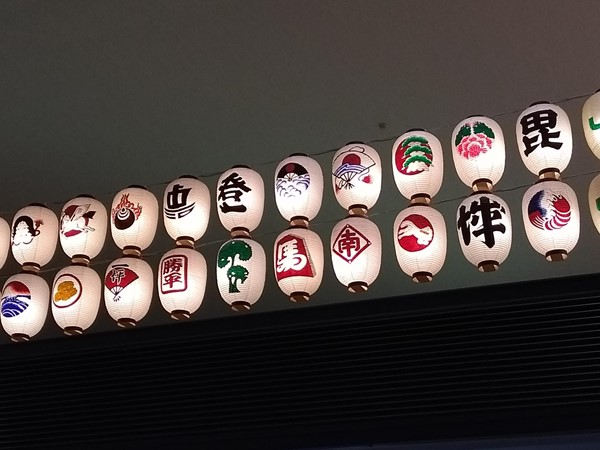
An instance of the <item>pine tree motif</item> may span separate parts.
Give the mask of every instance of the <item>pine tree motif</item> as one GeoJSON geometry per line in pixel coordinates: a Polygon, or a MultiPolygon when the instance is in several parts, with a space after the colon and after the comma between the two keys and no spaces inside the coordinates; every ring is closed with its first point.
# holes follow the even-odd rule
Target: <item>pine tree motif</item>
{"type": "Polygon", "coordinates": [[[402,141],[399,148],[397,149],[395,161],[397,170],[405,175],[415,175],[423,172],[429,169],[433,162],[433,153],[427,139],[422,136],[415,135],[409,137],[402,141]]]}

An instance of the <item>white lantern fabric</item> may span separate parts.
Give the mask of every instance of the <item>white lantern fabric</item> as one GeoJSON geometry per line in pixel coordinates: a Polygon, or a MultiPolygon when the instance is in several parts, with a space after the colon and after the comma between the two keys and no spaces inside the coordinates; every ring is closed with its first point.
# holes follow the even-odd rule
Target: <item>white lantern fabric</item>
{"type": "Polygon", "coordinates": [[[264,288],[266,275],[266,257],[265,252],[261,245],[255,241],[245,238],[236,238],[225,242],[218,251],[216,272],[217,284],[220,294],[224,301],[237,311],[247,310],[258,301],[262,294],[264,288]]]}
{"type": "Polygon", "coordinates": [[[64,252],[71,258],[78,256],[83,256],[88,259],[92,259],[98,255],[104,246],[108,225],[108,214],[106,209],[101,202],[90,196],[80,196],[70,200],[63,206],[60,216],[60,231],[59,236],[61,245],[64,252]]]}
{"type": "Polygon", "coordinates": [[[518,118],[516,124],[516,135],[520,155],[526,168],[534,174],[539,175],[548,169],[562,172],[570,162],[573,147],[571,126],[566,112],[558,106],[550,103],[537,103],[524,110],[518,118]]]}
{"type": "Polygon", "coordinates": [[[305,301],[316,292],[322,281],[324,265],[324,255],[322,242],[316,232],[303,228],[291,228],[279,234],[275,241],[274,248],[274,272],[277,283],[281,290],[294,302],[305,301]]]}
{"type": "Polygon", "coordinates": [[[337,278],[351,292],[360,292],[366,290],[378,277],[381,265],[381,235],[376,224],[364,217],[348,217],[335,225],[332,231],[330,245],[333,268],[337,278]]]}
{"type": "Polygon", "coordinates": [[[109,315],[118,322],[119,326],[126,327],[133,326],[147,314],[152,300],[154,280],[152,270],[148,263],[138,258],[130,257],[124,257],[116,260],[108,265],[104,281],[104,300],[109,315]]]}
{"type": "Polygon", "coordinates": [[[41,267],[47,264],[52,258],[56,249],[58,238],[58,220],[56,214],[48,208],[42,205],[33,204],[19,210],[15,215],[12,223],[11,232],[11,246],[13,255],[17,262],[22,265],[33,264],[41,267]]]}
{"type": "Polygon", "coordinates": [[[505,201],[496,195],[485,193],[473,194],[461,202],[458,209],[456,222],[460,245],[465,258],[483,272],[494,271],[509,256],[512,240],[512,227],[510,211],[505,201]]]}
{"type": "Polygon", "coordinates": [[[91,326],[96,319],[101,301],[102,289],[102,283],[98,274],[92,269],[83,265],[72,265],[60,270],[56,275],[54,279],[51,298],[51,307],[53,316],[56,323],[67,334],[72,335],[79,334],[91,326]]]}
{"type": "Polygon", "coordinates": [[[413,205],[402,211],[397,216],[394,223],[394,243],[397,261],[402,271],[411,277],[417,282],[429,282],[442,268],[446,258],[447,248],[447,231],[443,216],[432,207],[424,205],[413,205]]]}
{"type": "Polygon", "coordinates": [[[578,241],[580,230],[580,216],[578,204],[575,192],[565,183],[553,180],[547,180],[536,184],[528,189],[524,195],[522,205],[523,219],[527,236],[530,243],[537,252],[545,256],[549,260],[560,260],[565,259],[567,255],[575,246],[578,241]]]}
{"type": "Polygon", "coordinates": [[[459,123],[455,128],[452,135],[452,152],[455,168],[461,181],[470,187],[481,181],[496,184],[500,179],[505,169],[505,143],[502,131],[498,123],[488,117],[480,116],[472,116],[459,123]]]}
{"type": "Polygon", "coordinates": [[[201,238],[204,234],[208,226],[210,214],[210,193],[206,184],[194,177],[190,176],[183,176],[168,184],[165,190],[163,198],[163,215],[165,228],[170,237],[175,240],[182,238],[188,238],[195,241],[201,238]]]}
{"type": "Polygon", "coordinates": [[[588,194],[588,198],[590,211],[593,223],[600,234],[600,175],[597,175],[591,182],[589,187],[588,194]]]}
{"type": "Polygon", "coordinates": [[[180,247],[171,250],[164,254],[159,263],[157,281],[159,298],[164,309],[175,319],[186,318],[198,310],[204,298],[207,281],[207,264],[203,255],[191,248],[180,247]]]}
{"type": "Polygon", "coordinates": [[[9,250],[11,247],[11,229],[8,223],[4,219],[0,218],[0,268],[2,268],[6,262],[9,250]]]}
{"type": "Polygon", "coordinates": [[[432,134],[422,130],[412,130],[403,134],[394,142],[392,153],[392,164],[394,179],[397,187],[401,194],[408,199],[420,196],[426,196],[431,198],[437,194],[442,184],[444,167],[442,147],[438,138],[432,134]]]}
{"type": "Polygon", "coordinates": [[[113,200],[111,210],[111,231],[113,239],[116,245],[123,250],[130,248],[144,250],[152,243],[157,229],[159,208],[157,199],[152,193],[143,187],[132,186],[118,192],[113,200]]]}
{"type": "Polygon", "coordinates": [[[313,159],[303,155],[293,155],[280,162],[275,171],[275,198],[277,207],[280,213],[286,220],[291,221],[296,218],[311,220],[316,216],[321,207],[323,192],[323,175],[319,164],[313,159]]]}
{"type": "Polygon", "coordinates": [[[217,183],[217,211],[221,223],[228,231],[243,230],[250,232],[257,228],[262,219],[264,207],[264,183],[259,173],[247,167],[238,166],[225,171],[220,177],[217,183]]]}
{"type": "Polygon", "coordinates": [[[381,188],[382,170],[380,157],[375,149],[363,143],[351,143],[341,148],[335,153],[332,163],[332,181],[334,193],[337,201],[343,208],[350,210],[354,207],[364,208],[368,209],[372,208],[379,198],[381,188]]]}
{"type": "Polygon", "coordinates": [[[598,91],[593,95],[587,99],[582,108],[582,122],[584,133],[588,146],[597,158],[600,158],[600,91],[598,91]]]}
{"type": "Polygon", "coordinates": [[[10,335],[13,341],[20,341],[27,340],[39,333],[45,322],[47,315],[50,291],[46,281],[38,275],[27,273],[20,273],[11,277],[5,282],[0,303],[2,328],[10,335]]]}

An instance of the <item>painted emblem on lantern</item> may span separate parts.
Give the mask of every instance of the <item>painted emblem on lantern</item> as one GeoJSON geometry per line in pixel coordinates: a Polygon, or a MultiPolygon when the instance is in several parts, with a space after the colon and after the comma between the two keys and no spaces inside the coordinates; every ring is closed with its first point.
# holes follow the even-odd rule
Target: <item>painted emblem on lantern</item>
{"type": "Polygon", "coordinates": [[[302,237],[291,234],[288,234],[279,240],[276,245],[275,255],[276,277],[277,281],[293,276],[315,277],[315,274],[312,261],[305,241],[302,237]]]}
{"type": "Polygon", "coordinates": [[[434,239],[434,230],[430,221],[425,217],[419,214],[411,214],[404,218],[399,225],[397,234],[398,242],[401,248],[409,252],[418,252],[428,247],[434,239]]]}
{"type": "Polygon", "coordinates": [[[89,226],[89,222],[95,215],[96,211],[89,211],[91,204],[83,204],[81,205],[73,204],[64,209],[65,210],[61,213],[60,222],[60,233],[66,237],[75,236],[83,232],[92,232],[96,230],[89,226]]]}
{"type": "Polygon", "coordinates": [[[589,117],[588,122],[589,126],[592,131],[595,131],[600,130],[600,123],[596,123],[594,119],[594,117],[589,117]]]}
{"type": "Polygon", "coordinates": [[[474,159],[483,154],[491,150],[495,136],[495,134],[491,128],[482,122],[476,122],[472,123],[465,123],[460,129],[455,139],[456,151],[463,157],[467,159],[474,159]]]}
{"type": "Polygon", "coordinates": [[[243,203],[242,197],[248,192],[252,190],[247,184],[243,177],[236,172],[232,172],[231,174],[222,180],[218,190],[219,192],[216,200],[220,201],[219,207],[222,213],[237,212],[246,212],[247,208],[243,203]]]}
{"type": "Polygon", "coordinates": [[[248,269],[242,265],[238,264],[237,260],[242,261],[247,261],[251,259],[252,255],[252,248],[248,243],[243,240],[231,240],[222,246],[218,254],[217,264],[219,268],[224,268],[228,266],[227,275],[229,282],[229,293],[236,293],[240,292],[238,285],[240,283],[244,283],[249,275],[248,269]]]}
{"type": "Polygon", "coordinates": [[[112,300],[116,302],[120,300],[120,293],[133,282],[139,278],[137,274],[131,269],[130,269],[128,264],[118,264],[111,266],[111,269],[107,274],[104,281],[106,287],[114,296],[112,300]]]}
{"type": "Polygon", "coordinates": [[[370,168],[374,166],[375,162],[370,156],[365,153],[365,148],[360,146],[354,146],[339,154],[333,162],[333,165],[340,164],[332,175],[336,178],[335,185],[336,192],[345,189],[351,189],[356,186],[356,183],[372,184],[372,178],[370,174],[370,168]]]}
{"type": "Polygon", "coordinates": [[[358,230],[349,224],[346,224],[339,232],[333,244],[332,251],[346,261],[346,262],[351,263],[365,250],[371,245],[371,242],[358,230]]]}
{"type": "Polygon", "coordinates": [[[554,140],[560,138],[561,130],[551,132],[557,125],[557,112],[551,109],[547,109],[532,112],[523,116],[520,121],[523,135],[522,140],[525,145],[524,155],[528,156],[538,147],[558,149],[562,147],[563,143],[554,140]]]}
{"type": "Polygon", "coordinates": [[[55,281],[53,291],[52,299],[55,306],[59,308],[63,308],[71,306],[80,299],[82,290],[82,284],[78,278],[71,274],[63,274],[55,281]]]}
{"type": "Polygon", "coordinates": [[[503,223],[506,219],[506,209],[500,203],[485,196],[480,196],[471,202],[467,210],[467,205],[461,205],[459,209],[457,227],[461,234],[463,242],[466,246],[470,245],[472,237],[484,243],[488,248],[492,248],[496,244],[495,233],[506,234],[506,225],[503,223]]]}
{"type": "Polygon", "coordinates": [[[3,293],[0,309],[3,316],[8,318],[17,316],[27,309],[30,303],[28,303],[31,299],[31,294],[28,288],[24,283],[17,281],[11,281],[6,286],[3,293]]]}
{"type": "Polygon", "coordinates": [[[187,290],[188,284],[188,259],[186,255],[172,255],[162,260],[160,269],[161,279],[160,285],[161,293],[165,294],[177,292],[181,292],[187,290]]]}
{"type": "Polygon", "coordinates": [[[172,188],[166,195],[166,205],[164,209],[165,216],[170,219],[179,219],[188,215],[195,207],[195,201],[188,205],[188,196],[192,189],[193,188],[187,188],[180,184],[175,184],[172,188]]]}
{"type": "Polygon", "coordinates": [[[31,217],[23,215],[18,217],[14,222],[12,233],[12,245],[17,246],[22,244],[27,245],[31,243],[35,237],[37,237],[40,233],[39,227],[44,224],[42,220],[33,220],[31,217]]]}
{"type": "Polygon", "coordinates": [[[310,175],[306,169],[302,165],[295,163],[287,163],[278,173],[276,179],[276,194],[285,198],[291,198],[300,196],[307,190],[310,185],[310,175]]]}
{"type": "Polygon", "coordinates": [[[122,194],[120,202],[111,210],[112,217],[115,227],[120,230],[124,230],[130,227],[140,216],[142,212],[142,207],[138,202],[137,206],[129,200],[129,194],[122,194]]]}
{"type": "Polygon", "coordinates": [[[567,199],[560,194],[555,193],[549,190],[542,189],[533,196],[529,202],[528,207],[528,216],[531,224],[540,229],[545,230],[554,230],[559,229],[565,226],[569,223],[571,216],[571,207],[567,199]]]}
{"type": "Polygon", "coordinates": [[[428,170],[433,163],[433,152],[427,139],[423,136],[414,135],[407,138],[401,142],[395,153],[395,161],[396,169],[401,173],[405,175],[417,175],[428,170]]]}

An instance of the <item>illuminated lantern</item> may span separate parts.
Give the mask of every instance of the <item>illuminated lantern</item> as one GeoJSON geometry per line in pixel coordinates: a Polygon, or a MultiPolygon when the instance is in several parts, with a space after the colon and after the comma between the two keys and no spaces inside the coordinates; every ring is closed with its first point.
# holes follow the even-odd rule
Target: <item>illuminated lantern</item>
{"type": "Polygon", "coordinates": [[[133,327],[146,315],[150,307],[153,291],[153,275],[151,267],[144,261],[135,257],[127,256],[111,262],[107,268],[104,283],[104,298],[106,307],[110,316],[117,322],[120,327],[133,327]]]}
{"type": "Polygon", "coordinates": [[[96,318],[101,301],[102,285],[100,278],[94,270],[84,265],[72,265],[59,271],[55,276],[50,300],[53,318],[66,335],[78,335],[91,326],[96,318]]]}
{"type": "Polygon", "coordinates": [[[566,112],[559,106],[545,102],[539,102],[532,105],[521,113],[516,122],[516,134],[519,151],[524,164],[528,170],[542,178],[558,178],[560,173],[565,169],[570,161],[573,147],[571,126],[566,112]]]}
{"type": "Polygon", "coordinates": [[[158,282],[158,290],[160,301],[163,307],[175,320],[186,319],[200,307],[205,294],[207,279],[207,266],[205,258],[198,252],[193,249],[180,247],[171,250],[164,254],[159,263],[158,282]]]}
{"type": "Polygon", "coordinates": [[[361,142],[354,142],[348,144],[337,151],[333,157],[332,168],[332,178],[333,188],[336,199],[341,206],[349,211],[351,215],[365,216],[368,210],[377,202],[381,189],[381,179],[382,175],[381,162],[377,151],[371,147],[361,142]]]}
{"type": "Polygon", "coordinates": [[[481,272],[491,272],[497,270],[499,266],[507,257],[510,251],[512,239],[512,228],[510,212],[507,204],[500,197],[487,193],[478,193],[466,198],[459,206],[457,213],[457,224],[458,236],[461,248],[467,260],[477,267],[481,272]]]}
{"type": "Polygon", "coordinates": [[[381,264],[381,236],[379,230],[375,224],[366,218],[362,217],[349,217],[334,225],[331,236],[331,254],[334,271],[339,281],[353,293],[366,291],[378,276],[381,264]]]}
{"type": "Polygon", "coordinates": [[[105,241],[108,225],[108,215],[106,209],[101,202],[91,196],[85,195],[81,195],[69,201],[63,206],[60,216],[60,232],[59,234],[60,242],[64,252],[75,262],[82,262],[89,263],[89,260],[97,256],[102,249],[105,241]]]}
{"type": "Polygon", "coordinates": [[[324,262],[323,246],[319,237],[316,233],[304,228],[296,228],[292,227],[282,233],[276,238],[274,246],[274,270],[276,280],[281,290],[294,302],[300,302],[309,300],[310,296],[315,293],[322,281],[324,262]]]}
{"type": "Polygon", "coordinates": [[[2,327],[14,342],[27,341],[42,329],[47,315],[49,296],[49,288],[45,280],[36,274],[26,273],[20,273],[9,278],[4,285],[0,303],[2,327]]]}
{"type": "Polygon", "coordinates": [[[4,266],[8,255],[9,249],[11,246],[11,230],[9,225],[4,219],[0,218],[0,269],[4,266]]]}
{"type": "Polygon", "coordinates": [[[499,181],[504,171],[505,163],[505,145],[503,133],[498,123],[491,119],[483,116],[471,116],[458,124],[455,128],[452,135],[452,153],[455,167],[458,175],[462,182],[476,191],[482,190],[490,191],[493,185],[499,181]]]}
{"type": "Polygon", "coordinates": [[[401,269],[416,282],[429,282],[441,269],[445,261],[447,249],[447,236],[446,227],[443,216],[430,206],[422,205],[412,205],[398,214],[394,223],[394,244],[398,263],[401,269]]]}
{"type": "Polygon", "coordinates": [[[595,226],[600,234],[600,175],[597,175],[592,181],[589,187],[588,195],[589,205],[590,210],[593,222],[595,226]]]}
{"type": "Polygon", "coordinates": [[[13,255],[17,262],[23,266],[24,270],[31,271],[37,271],[51,260],[54,254],[58,238],[58,219],[53,211],[41,204],[33,204],[21,209],[16,213],[12,223],[11,234],[11,245],[13,255]]]}
{"type": "Polygon", "coordinates": [[[235,237],[249,236],[251,232],[259,225],[262,218],[264,206],[264,184],[260,175],[255,171],[245,166],[235,166],[222,174],[217,183],[217,209],[219,218],[223,226],[235,237]]]}
{"type": "Polygon", "coordinates": [[[217,256],[217,283],[220,294],[224,301],[230,305],[234,311],[242,311],[247,310],[262,296],[266,275],[266,257],[262,246],[253,240],[245,238],[235,238],[224,243],[219,250],[217,256]]]}
{"type": "Polygon", "coordinates": [[[210,195],[208,187],[194,176],[183,176],[169,183],[165,190],[163,200],[163,212],[164,224],[167,232],[172,239],[191,245],[203,236],[207,229],[210,213],[210,195]]]}
{"type": "Polygon", "coordinates": [[[313,219],[320,210],[323,193],[323,175],[319,163],[305,155],[291,155],[278,165],[275,172],[275,198],[280,214],[293,225],[307,225],[308,221],[313,219]]]}
{"type": "Polygon", "coordinates": [[[525,229],[529,242],[535,250],[546,257],[550,261],[558,261],[566,259],[568,254],[575,246],[579,238],[580,222],[579,208],[575,192],[565,183],[553,180],[547,180],[537,183],[528,189],[524,195],[522,206],[523,218],[525,229]]]}
{"type": "Polygon", "coordinates": [[[400,136],[394,143],[392,153],[392,165],[394,177],[397,187],[401,194],[410,200],[420,197],[428,200],[437,194],[441,186],[443,178],[443,156],[441,143],[434,135],[421,129],[412,129],[400,136]]]}
{"type": "Polygon", "coordinates": [[[585,136],[588,146],[597,158],[600,158],[600,89],[584,103],[582,111],[582,122],[585,136]]]}

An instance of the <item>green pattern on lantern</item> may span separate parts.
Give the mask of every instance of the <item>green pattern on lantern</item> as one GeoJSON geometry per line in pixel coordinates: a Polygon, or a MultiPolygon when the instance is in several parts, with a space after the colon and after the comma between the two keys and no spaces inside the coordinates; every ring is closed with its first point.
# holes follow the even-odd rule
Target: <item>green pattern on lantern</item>
{"type": "Polygon", "coordinates": [[[455,139],[455,145],[458,146],[461,142],[463,138],[471,135],[472,134],[472,130],[469,124],[464,124],[460,129],[455,139]]]}
{"type": "Polygon", "coordinates": [[[495,135],[492,129],[482,122],[476,122],[473,127],[474,134],[481,133],[494,140],[495,136],[495,135]]]}
{"type": "Polygon", "coordinates": [[[401,144],[401,147],[404,147],[414,142],[416,142],[424,144],[428,144],[428,142],[426,138],[422,136],[415,135],[411,136],[410,136],[404,140],[401,144]]]}
{"type": "Polygon", "coordinates": [[[242,240],[231,240],[222,246],[219,251],[217,264],[219,268],[224,268],[230,265],[229,269],[227,271],[227,275],[229,282],[229,293],[239,293],[238,284],[239,282],[244,283],[248,277],[249,273],[245,267],[240,265],[236,265],[236,257],[243,261],[248,261],[252,256],[252,248],[248,243],[242,240]]]}
{"type": "Polygon", "coordinates": [[[403,162],[403,167],[408,167],[412,163],[419,161],[424,163],[428,166],[432,164],[432,156],[433,154],[430,148],[420,145],[416,144],[416,145],[411,146],[405,150],[404,155],[408,158],[403,162]],[[425,154],[417,153],[421,152],[425,154]]]}
{"type": "Polygon", "coordinates": [[[590,117],[588,121],[589,125],[591,130],[595,131],[600,129],[600,123],[595,123],[593,117],[590,117]]]}
{"type": "Polygon", "coordinates": [[[596,208],[599,212],[600,210],[600,197],[598,198],[596,198],[595,202],[596,208]]]}

